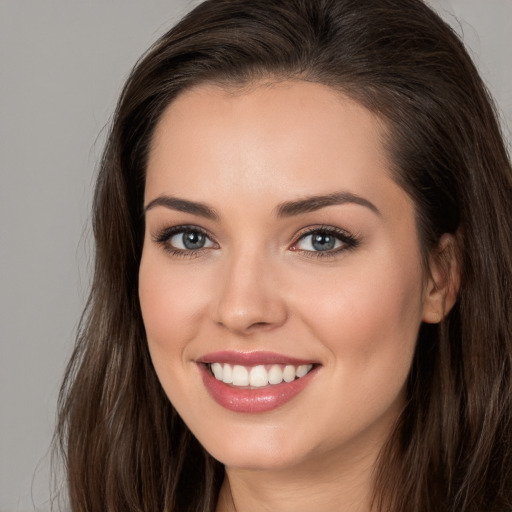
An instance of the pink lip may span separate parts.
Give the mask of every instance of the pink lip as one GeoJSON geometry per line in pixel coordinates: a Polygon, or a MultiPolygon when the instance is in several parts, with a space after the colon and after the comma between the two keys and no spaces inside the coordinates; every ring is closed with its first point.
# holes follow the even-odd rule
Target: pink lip
{"type": "Polygon", "coordinates": [[[315,361],[299,359],[275,353],[262,351],[248,352],[224,351],[219,351],[204,355],[196,361],[199,363],[211,363],[215,362],[232,364],[236,364],[244,366],[254,366],[259,364],[263,365],[274,364],[292,365],[297,366],[307,364],[314,364],[315,361]]]}
{"type": "Polygon", "coordinates": [[[273,385],[261,388],[238,388],[218,380],[212,375],[206,363],[217,362],[250,366],[257,364],[290,364],[294,365],[311,364],[311,361],[300,360],[266,352],[243,353],[233,352],[216,352],[202,357],[198,364],[203,382],[208,392],[217,403],[230,411],[242,413],[255,413],[266,412],[277,408],[287,403],[307,387],[317,372],[319,366],[316,366],[305,376],[289,383],[283,382],[277,385],[273,385]]]}

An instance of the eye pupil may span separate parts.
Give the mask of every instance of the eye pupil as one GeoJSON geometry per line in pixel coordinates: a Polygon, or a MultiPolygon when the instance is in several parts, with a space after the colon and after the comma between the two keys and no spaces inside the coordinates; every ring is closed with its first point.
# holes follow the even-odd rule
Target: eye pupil
{"type": "Polygon", "coordinates": [[[336,241],[335,237],[327,233],[317,233],[312,235],[312,245],[315,250],[321,251],[325,251],[333,249],[335,245],[336,241]]]}
{"type": "Polygon", "coordinates": [[[190,231],[183,234],[182,239],[183,244],[186,249],[197,249],[202,248],[205,244],[205,235],[199,232],[194,231],[190,231]]]}

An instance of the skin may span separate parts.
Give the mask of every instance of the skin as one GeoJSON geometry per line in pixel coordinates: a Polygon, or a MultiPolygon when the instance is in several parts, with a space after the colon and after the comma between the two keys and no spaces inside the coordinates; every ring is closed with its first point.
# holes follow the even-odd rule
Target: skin
{"type": "Polygon", "coordinates": [[[415,221],[414,203],[392,178],[382,142],[385,126],[377,117],[358,104],[324,85],[301,82],[257,83],[249,89],[235,91],[204,84],[181,94],[166,110],[155,131],[148,162],[145,205],[165,195],[207,204],[219,217],[214,219],[157,204],[148,209],[139,285],[140,300],[152,361],[163,387],[174,406],[204,447],[227,467],[217,511],[239,511],[370,511],[373,465],[404,404],[404,389],[421,321],[438,322],[451,299],[446,281],[433,259],[429,270],[423,267],[415,221]],[[271,411],[255,414],[231,412],[217,404],[205,390],[196,362],[203,354],[219,350],[268,351],[317,362],[321,366],[307,387],[288,403],[271,411]],[[352,202],[327,206],[314,211],[279,217],[275,210],[285,202],[344,191],[370,201],[374,208],[352,202]],[[324,252],[320,258],[303,231],[310,227],[333,226],[357,238],[356,247],[324,252]],[[181,237],[155,241],[166,228],[189,224],[206,232],[210,238],[203,249],[172,254],[168,248],[181,237]]]}

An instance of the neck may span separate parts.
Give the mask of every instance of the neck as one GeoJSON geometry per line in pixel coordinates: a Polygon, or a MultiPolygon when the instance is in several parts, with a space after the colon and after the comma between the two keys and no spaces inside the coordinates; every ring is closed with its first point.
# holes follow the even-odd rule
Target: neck
{"type": "Polygon", "coordinates": [[[373,469],[377,458],[371,454],[354,459],[342,461],[336,454],[325,454],[318,462],[297,467],[284,470],[256,470],[233,468],[226,468],[226,475],[220,493],[217,512],[299,512],[303,511],[328,512],[371,512],[371,501],[373,485],[373,469]]]}

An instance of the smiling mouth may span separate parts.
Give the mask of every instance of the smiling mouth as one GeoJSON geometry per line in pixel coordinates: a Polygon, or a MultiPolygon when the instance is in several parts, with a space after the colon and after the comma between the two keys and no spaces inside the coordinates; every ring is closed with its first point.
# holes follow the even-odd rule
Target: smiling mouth
{"type": "Polygon", "coordinates": [[[206,364],[209,371],[217,380],[234,387],[247,389],[267,387],[281,384],[282,382],[289,383],[306,376],[313,368],[314,364],[288,365],[279,364],[247,366],[216,362],[206,364]]]}
{"type": "Polygon", "coordinates": [[[238,413],[260,413],[272,411],[290,402],[313,382],[322,365],[318,362],[309,360],[299,359],[285,355],[262,351],[247,352],[233,351],[220,351],[204,355],[195,361],[198,365],[204,386],[214,400],[225,409],[238,413]]]}

